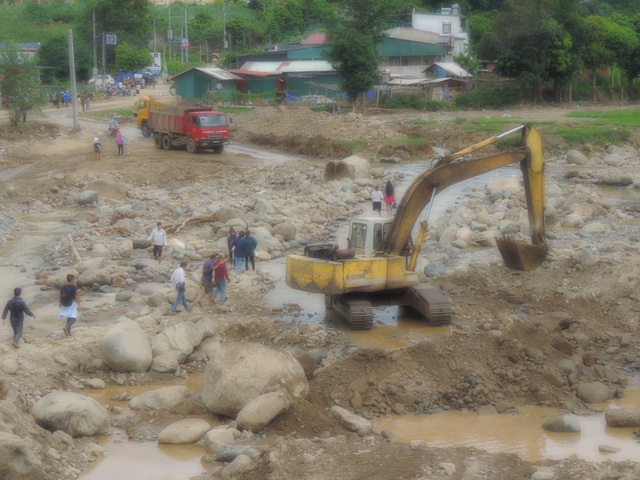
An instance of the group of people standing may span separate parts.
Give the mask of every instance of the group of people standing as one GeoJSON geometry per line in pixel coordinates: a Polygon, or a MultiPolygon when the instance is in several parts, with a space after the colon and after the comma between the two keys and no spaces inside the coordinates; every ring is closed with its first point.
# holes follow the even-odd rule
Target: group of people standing
{"type": "MultiPolygon", "coordinates": [[[[200,291],[195,301],[202,308],[202,301],[206,296],[210,306],[214,305],[219,295],[220,305],[224,305],[227,297],[227,286],[230,281],[229,272],[227,265],[227,255],[224,253],[213,254],[205,262],[202,269],[200,291]]],[[[227,234],[227,242],[229,254],[229,264],[234,267],[236,276],[248,269],[250,264],[254,272],[257,241],[249,230],[236,232],[235,227],[231,226],[227,234]]],[[[182,304],[186,312],[190,310],[185,295],[186,272],[187,262],[181,262],[180,266],[173,271],[171,281],[177,292],[176,299],[170,310],[170,314],[177,314],[177,308],[182,304]]],[[[150,235],[149,240],[154,240],[154,258],[160,261],[163,246],[166,245],[166,234],[162,229],[159,221],[157,226],[150,235]]]]}
{"type": "Polygon", "coordinates": [[[253,271],[255,271],[255,258],[257,250],[257,240],[252,235],[248,228],[246,231],[236,232],[235,227],[230,226],[227,236],[227,242],[229,253],[229,258],[230,264],[234,266],[236,275],[249,269],[249,262],[253,271]]]}

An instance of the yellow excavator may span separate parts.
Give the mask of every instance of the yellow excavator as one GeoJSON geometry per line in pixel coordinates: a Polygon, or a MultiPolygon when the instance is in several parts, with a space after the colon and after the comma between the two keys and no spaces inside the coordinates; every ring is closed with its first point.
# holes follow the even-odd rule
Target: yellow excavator
{"type": "Polygon", "coordinates": [[[436,195],[448,187],[459,182],[511,164],[519,163],[523,176],[532,245],[504,236],[496,239],[497,246],[507,267],[523,271],[533,270],[542,264],[548,252],[544,222],[545,192],[544,162],[541,136],[533,126],[525,124],[434,161],[433,166],[418,176],[409,187],[398,205],[395,217],[377,217],[355,218],[350,221],[348,247],[342,250],[332,243],[308,245],[302,254],[288,254],[286,260],[286,282],[291,287],[303,291],[324,294],[326,307],[340,313],[353,329],[371,329],[373,322],[372,306],[395,305],[411,307],[433,325],[445,325],[451,322],[451,303],[436,288],[420,284],[419,276],[415,271],[419,253],[425,238],[428,226],[427,219],[436,195]],[[517,132],[521,133],[519,146],[507,151],[473,156],[475,152],[517,132]],[[413,227],[428,204],[425,219],[421,221],[415,244],[411,238],[413,227]]]}

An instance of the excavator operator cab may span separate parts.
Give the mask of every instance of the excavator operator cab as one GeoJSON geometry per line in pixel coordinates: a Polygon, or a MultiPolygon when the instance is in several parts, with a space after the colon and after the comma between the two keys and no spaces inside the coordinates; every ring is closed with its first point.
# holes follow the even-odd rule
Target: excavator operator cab
{"type": "Polygon", "coordinates": [[[384,241],[390,230],[393,221],[393,217],[365,217],[361,218],[352,219],[350,223],[350,235],[351,247],[355,249],[358,253],[370,256],[377,252],[383,251],[384,241]]]}

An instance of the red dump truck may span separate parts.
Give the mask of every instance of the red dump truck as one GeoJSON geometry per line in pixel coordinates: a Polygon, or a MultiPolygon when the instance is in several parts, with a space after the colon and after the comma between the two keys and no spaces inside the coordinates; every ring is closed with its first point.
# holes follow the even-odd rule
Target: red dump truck
{"type": "Polygon", "coordinates": [[[213,110],[209,107],[203,106],[186,106],[176,105],[172,108],[152,109],[148,110],[148,128],[153,134],[155,148],[168,150],[174,148],[186,147],[188,152],[194,153],[201,149],[213,149],[214,153],[223,153],[224,145],[229,143],[229,125],[225,114],[213,110]]]}

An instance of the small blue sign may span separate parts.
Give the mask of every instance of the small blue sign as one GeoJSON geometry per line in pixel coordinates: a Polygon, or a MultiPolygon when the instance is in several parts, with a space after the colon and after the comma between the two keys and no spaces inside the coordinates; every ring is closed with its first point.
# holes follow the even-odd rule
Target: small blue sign
{"type": "Polygon", "coordinates": [[[117,35],[113,34],[106,34],[106,44],[109,45],[116,45],[117,43],[117,35]]]}

